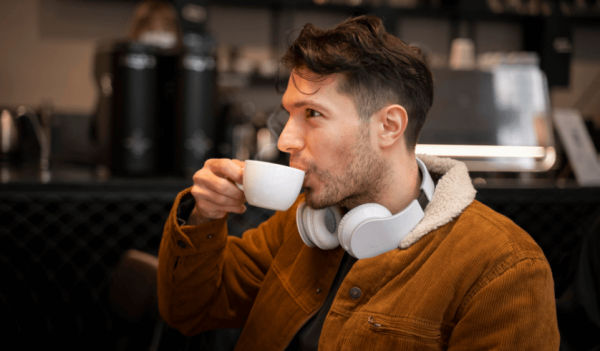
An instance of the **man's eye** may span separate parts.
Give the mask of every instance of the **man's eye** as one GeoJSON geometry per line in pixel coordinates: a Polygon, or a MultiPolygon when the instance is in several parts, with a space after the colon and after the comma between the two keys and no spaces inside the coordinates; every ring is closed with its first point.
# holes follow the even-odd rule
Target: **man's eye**
{"type": "Polygon", "coordinates": [[[306,116],[307,118],[321,116],[321,113],[315,110],[311,109],[307,109],[306,112],[306,116]]]}

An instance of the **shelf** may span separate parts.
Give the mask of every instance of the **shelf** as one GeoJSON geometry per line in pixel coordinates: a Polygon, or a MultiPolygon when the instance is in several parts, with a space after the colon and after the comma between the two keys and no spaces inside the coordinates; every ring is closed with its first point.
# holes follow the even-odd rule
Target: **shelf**
{"type": "MultiPolygon", "coordinates": [[[[410,8],[394,7],[387,5],[360,5],[354,6],[342,4],[326,4],[320,5],[308,0],[264,0],[260,1],[240,0],[221,0],[214,5],[223,6],[270,8],[274,10],[292,10],[317,11],[345,13],[349,15],[370,13],[384,17],[391,15],[395,17],[418,17],[460,19],[479,21],[501,21],[516,22],[533,18],[544,18],[549,17],[541,14],[535,15],[512,13],[496,13],[485,9],[485,4],[478,5],[476,10],[468,10],[469,4],[462,4],[458,0],[456,5],[434,6],[425,4],[410,8]]],[[[600,25],[600,12],[588,12],[584,13],[577,13],[571,16],[566,16],[561,13],[557,17],[565,17],[575,23],[600,25]]]]}

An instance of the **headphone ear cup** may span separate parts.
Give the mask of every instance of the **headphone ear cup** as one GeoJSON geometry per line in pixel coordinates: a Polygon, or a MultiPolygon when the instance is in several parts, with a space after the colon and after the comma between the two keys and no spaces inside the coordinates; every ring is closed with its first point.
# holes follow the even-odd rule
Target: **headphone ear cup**
{"type": "Polygon", "coordinates": [[[384,206],[374,203],[370,203],[361,205],[353,209],[346,214],[338,226],[338,239],[342,247],[350,254],[355,257],[356,257],[353,253],[351,247],[351,240],[355,229],[361,224],[368,220],[380,218],[386,218],[392,216],[391,212],[384,206]]]}
{"type": "Polygon", "coordinates": [[[307,246],[312,247],[318,246],[321,249],[326,250],[335,248],[339,245],[337,233],[337,227],[342,218],[341,210],[336,206],[334,206],[319,210],[315,210],[308,207],[305,203],[301,203],[297,210],[296,217],[298,230],[303,241],[307,246]]]}
{"type": "Polygon", "coordinates": [[[307,246],[311,247],[315,247],[315,245],[311,239],[305,226],[304,216],[306,211],[310,210],[304,202],[299,205],[297,209],[296,217],[297,223],[297,227],[302,240],[307,246]]]}
{"type": "Polygon", "coordinates": [[[307,207],[304,211],[304,226],[312,242],[321,249],[328,250],[336,248],[339,244],[337,232],[338,225],[343,217],[341,211],[337,206],[333,206],[324,209],[316,210],[307,207]]]}

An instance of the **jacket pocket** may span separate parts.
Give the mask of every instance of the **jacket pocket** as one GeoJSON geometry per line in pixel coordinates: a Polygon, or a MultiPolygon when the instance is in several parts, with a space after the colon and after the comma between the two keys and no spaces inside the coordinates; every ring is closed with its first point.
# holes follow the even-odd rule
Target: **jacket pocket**
{"type": "Polygon", "coordinates": [[[436,344],[443,343],[441,332],[438,328],[428,327],[426,328],[415,322],[403,321],[394,321],[392,322],[378,317],[368,316],[367,321],[366,321],[370,330],[375,333],[394,335],[400,337],[400,338],[411,339],[425,343],[432,343],[436,344]]]}

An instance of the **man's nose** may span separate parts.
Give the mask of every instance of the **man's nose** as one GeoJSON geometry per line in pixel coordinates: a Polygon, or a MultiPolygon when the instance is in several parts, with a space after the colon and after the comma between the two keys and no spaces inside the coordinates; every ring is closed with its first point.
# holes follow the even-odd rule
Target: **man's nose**
{"type": "Polygon", "coordinates": [[[290,117],[287,122],[279,138],[277,146],[280,151],[288,153],[292,153],[298,151],[302,149],[304,144],[300,127],[294,122],[293,118],[290,117]]]}

